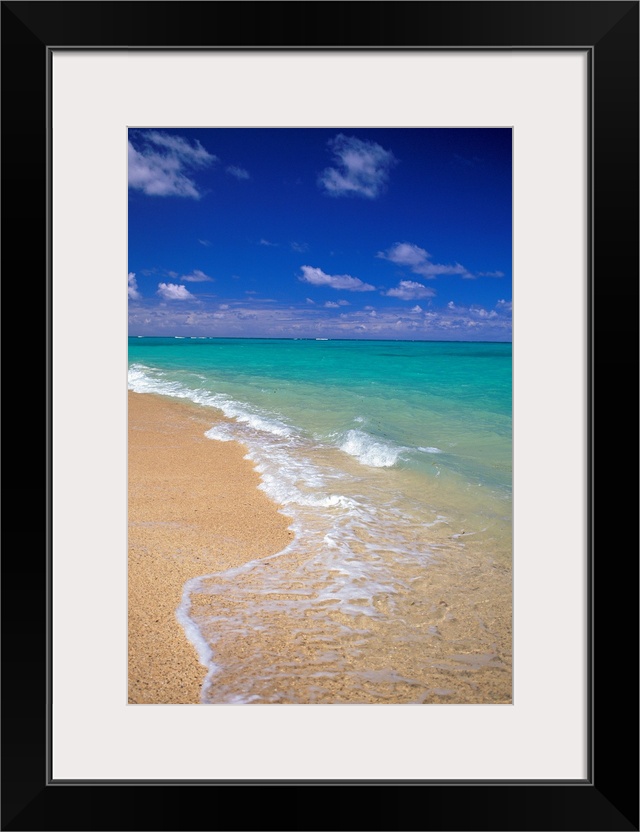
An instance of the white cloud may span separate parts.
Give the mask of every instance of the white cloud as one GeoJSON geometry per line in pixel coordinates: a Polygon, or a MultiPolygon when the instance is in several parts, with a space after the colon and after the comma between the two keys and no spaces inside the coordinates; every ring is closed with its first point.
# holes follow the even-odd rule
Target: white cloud
{"type": "Polygon", "coordinates": [[[403,300],[411,300],[428,297],[433,297],[437,293],[433,289],[425,287],[424,285],[414,281],[402,280],[395,288],[388,290],[385,294],[391,297],[396,297],[403,300]]]}
{"type": "Polygon", "coordinates": [[[315,305],[315,301],[310,298],[307,297],[306,300],[307,303],[310,304],[315,305]]]}
{"type": "Polygon", "coordinates": [[[480,318],[491,319],[496,318],[497,314],[495,310],[489,311],[481,307],[472,306],[469,310],[470,314],[480,318]]]}
{"type": "Polygon", "coordinates": [[[425,250],[414,244],[408,243],[397,243],[386,251],[377,252],[377,257],[388,260],[398,265],[409,267],[412,272],[430,280],[440,275],[459,275],[466,279],[475,277],[465,267],[458,263],[452,265],[436,264],[431,261],[431,255],[425,250]]]}
{"type": "Polygon", "coordinates": [[[323,272],[321,269],[305,265],[301,267],[302,274],[299,278],[299,280],[318,286],[329,286],[335,289],[353,291],[374,291],[375,287],[362,281],[358,278],[347,275],[329,275],[323,272]]]}
{"type": "Polygon", "coordinates": [[[419,313],[423,311],[422,306],[421,308],[418,304],[411,309],[412,314],[413,313],[419,313]]]}
{"type": "Polygon", "coordinates": [[[309,247],[307,243],[300,243],[293,240],[290,244],[291,249],[296,252],[301,253],[308,251],[309,247]]]}
{"type": "Polygon", "coordinates": [[[248,171],[238,166],[230,165],[225,168],[226,172],[240,180],[246,180],[250,179],[250,175],[248,171]]]}
{"type": "Polygon", "coordinates": [[[422,265],[430,259],[431,255],[425,250],[413,244],[407,243],[397,243],[385,252],[378,252],[377,257],[388,260],[399,265],[406,265],[412,267],[422,265]]]}
{"type": "Polygon", "coordinates": [[[169,153],[183,161],[195,165],[206,165],[218,158],[208,153],[202,146],[200,142],[196,140],[191,144],[188,140],[182,137],[168,134],[155,130],[144,133],[146,140],[157,146],[165,149],[169,153]]]}
{"type": "Polygon", "coordinates": [[[512,301],[506,301],[505,299],[501,299],[497,301],[496,307],[502,309],[506,311],[512,311],[512,301]]]}
{"type": "Polygon", "coordinates": [[[357,309],[342,310],[303,303],[296,306],[274,303],[262,304],[259,299],[252,297],[244,300],[232,300],[207,306],[201,302],[197,306],[146,299],[129,306],[130,334],[167,335],[200,335],[252,337],[289,337],[293,334],[309,337],[361,337],[396,338],[400,337],[448,340],[470,337],[480,340],[511,340],[511,317],[500,313],[492,318],[491,313],[479,314],[480,307],[431,308],[428,312],[417,314],[401,311],[397,308],[357,309]]]}
{"type": "Polygon", "coordinates": [[[189,275],[182,275],[180,278],[181,281],[186,282],[210,282],[214,279],[198,269],[194,269],[189,275]]]}
{"type": "Polygon", "coordinates": [[[197,141],[192,144],[183,138],[166,134],[159,131],[135,131],[131,134],[135,137],[138,148],[130,140],[128,144],[128,162],[129,186],[151,196],[179,196],[199,199],[201,194],[191,175],[192,169],[207,166],[217,161],[217,157],[211,154],[197,141]]]}
{"type": "Polygon", "coordinates": [[[128,276],[128,298],[132,300],[139,300],[142,296],[138,290],[136,278],[135,273],[129,271],[128,276]]]}
{"type": "Polygon", "coordinates": [[[202,245],[206,247],[209,247],[211,244],[212,243],[208,240],[199,239],[198,242],[202,245]]]}
{"type": "Polygon", "coordinates": [[[488,272],[478,272],[476,276],[483,277],[488,277],[499,278],[504,277],[504,273],[501,271],[490,271],[488,272]]]}
{"type": "Polygon", "coordinates": [[[324,305],[325,308],[340,308],[340,304],[336,302],[331,301],[327,301],[324,305]]]}
{"type": "Polygon", "coordinates": [[[169,283],[159,283],[157,294],[166,300],[184,300],[195,299],[193,295],[182,285],[169,283]]]}
{"type": "Polygon", "coordinates": [[[390,168],[396,163],[393,154],[374,142],[369,142],[339,134],[328,143],[338,167],[327,168],[319,175],[318,184],[331,195],[338,196],[354,194],[373,199],[379,196],[387,182],[390,168]]]}
{"type": "Polygon", "coordinates": [[[456,305],[453,301],[449,301],[445,309],[435,315],[431,313],[425,313],[425,319],[430,317],[429,326],[442,329],[453,330],[463,328],[476,330],[479,337],[489,336],[485,340],[503,340],[511,334],[511,323],[510,316],[500,316],[496,311],[473,305],[469,307],[456,305]]]}
{"type": "Polygon", "coordinates": [[[262,238],[259,242],[260,245],[272,247],[278,246],[278,244],[276,243],[270,242],[269,240],[262,238]]]}
{"type": "Polygon", "coordinates": [[[350,304],[348,301],[344,300],[339,300],[338,303],[339,306],[349,306],[350,304]]]}

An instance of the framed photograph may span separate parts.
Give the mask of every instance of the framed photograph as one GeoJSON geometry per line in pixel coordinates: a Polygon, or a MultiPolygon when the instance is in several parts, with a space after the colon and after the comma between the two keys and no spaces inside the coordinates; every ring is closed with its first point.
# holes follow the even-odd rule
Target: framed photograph
{"type": "MultiPolygon", "coordinates": [[[[46,331],[45,536],[23,529],[29,546],[4,556],[4,748],[3,829],[209,829],[213,805],[227,828],[336,828],[335,810],[323,799],[287,817],[280,789],[347,788],[354,816],[337,823],[355,829],[638,829],[637,664],[637,509],[621,471],[639,416],[617,367],[637,392],[638,224],[638,2],[2,3],[5,277],[11,289],[27,266],[30,291],[19,307],[23,328],[46,331]],[[197,546],[167,564],[162,549],[186,514],[201,507],[193,480],[167,486],[163,472],[200,453],[152,438],[154,417],[165,433],[184,410],[139,414],[127,397],[169,391],[168,383],[203,442],[220,448],[216,514],[228,524],[214,531],[228,556],[241,534],[276,553],[306,533],[317,557],[283,581],[281,562],[267,559],[249,577],[241,562],[262,552],[244,548],[207,582],[185,583],[197,546]],[[484,351],[464,385],[484,390],[482,413],[457,402],[428,411],[410,393],[414,352],[440,343],[484,351]],[[397,344],[375,360],[386,408],[356,382],[362,360],[355,346],[332,367],[332,407],[313,367],[329,367],[345,335],[351,344],[397,344]],[[435,580],[442,596],[423,604],[423,565],[407,554],[428,545],[437,553],[494,548],[493,571],[468,557],[435,580]],[[207,668],[207,679],[162,670],[175,621],[172,580],[183,597],[176,615],[207,668]],[[238,439],[294,525],[230,487],[242,462],[226,439],[238,439]],[[215,370],[195,354],[210,337],[277,339],[278,356],[235,341],[215,370]],[[402,566],[388,571],[356,516],[373,505],[383,549],[400,548],[402,566]],[[448,505],[446,534],[442,515],[409,523],[413,495],[423,499],[431,482],[448,505]],[[339,661],[317,646],[350,617],[359,624],[339,661]],[[288,651],[261,636],[265,631],[281,633],[308,661],[287,669],[288,651]],[[330,502],[305,516],[283,484],[330,502]],[[135,500],[136,476],[165,496],[161,509],[135,500]],[[446,446],[462,411],[472,453],[446,446]],[[229,418],[201,430],[198,395],[229,418]],[[498,387],[513,406],[513,448],[508,430],[495,396],[498,387]],[[211,603],[224,598],[228,634],[212,625],[211,603]],[[490,375],[506,349],[514,387],[490,375]],[[237,789],[260,789],[252,807],[237,814],[237,789]],[[322,596],[324,619],[309,602],[307,579],[322,596]],[[398,597],[391,637],[385,603],[398,597]],[[253,170],[277,172],[260,190],[253,170]],[[451,509],[463,492],[468,520],[451,509]],[[331,559],[343,544],[355,558],[331,559]]],[[[19,406],[21,436],[42,436],[42,415],[26,401],[19,406]]],[[[32,465],[17,469],[15,491],[36,503],[32,465]]],[[[9,377],[25,381],[23,360],[12,350],[9,377]]]]}

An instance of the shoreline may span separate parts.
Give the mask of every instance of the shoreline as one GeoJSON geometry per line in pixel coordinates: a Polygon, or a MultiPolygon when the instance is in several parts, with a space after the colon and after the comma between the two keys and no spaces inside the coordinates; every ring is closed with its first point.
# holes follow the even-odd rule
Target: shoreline
{"type": "Polygon", "coordinates": [[[291,543],[290,519],[280,512],[279,506],[258,489],[260,478],[250,461],[245,459],[246,449],[238,442],[216,442],[206,438],[203,432],[224,418],[218,411],[155,394],[128,392],[128,657],[128,703],[133,704],[198,704],[206,670],[176,616],[186,580],[244,564],[255,558],[275,554],[291,543]]]}
{"type": "MultiPolygon", "coordinates": [[[[293,521],[282,507],[257,487],[263,482],[240,441],[213,441],[204,435],[210,427],[230,421],[216,409],[158,394],[129,392],[129,702],[133,704],[198,704],[207,671],[177,617],[188,580],[240,567],[252,561],[266,561],[290,548],[278,576],[281,598],[299,591],[295,576],[312,555],[306,546],[291,549],[293,521]]],[[[326,607],[322,619],[313,616],[313,635],[285,612],[264,611],[247,626],[241,641],[223,632],[217,641],[213,661],[226,669],[222,690],[247,691],[246,668],[255,656],[270,654],[270,672],[277,663],[282,675],[258,682],[255,692],[272,702],[373,704],[415,702],[417,688],[424,689],[422,703],[503,704],[512,703],[512,565],[479,547],[459,543],[448,522],[433,529],[436,554],[422,574],[408,571],[412,592],[394,595],[395,616],[367,620],[367,655],[353,652],[348,635],[334,641],[337,627],[354,625],[326,607]],[[335,658],[326,665],[318,646],[331,643],[335,658]],[[309,678],[325,676],[319,690],[309,694],[309,678]],[[380,676],[380,686],[365,679],[380,676]]],[[[270,563],[264,562],[256,569],[204,583],[216,589],[218,615],[232,618],[244,615],[244,599],[253,595],[256,602],[269,584],[270,563]]],[[[207,587],[191,592],[190,605],[206,614],[213,600],[207,587]]],[[[375,602],[386,608],[385,592],[375,602]]]]}

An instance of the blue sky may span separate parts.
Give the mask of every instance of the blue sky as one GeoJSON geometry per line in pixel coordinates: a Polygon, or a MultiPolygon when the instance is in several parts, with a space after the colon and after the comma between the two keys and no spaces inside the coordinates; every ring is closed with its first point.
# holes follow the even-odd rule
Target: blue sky
{"type": "Polygon", "coordinates": [[[249,337],[304,337],[511,341],[512,282],[512,138],[510,129],[358,129],[225,128],[221,129],[130,129],[129,134],[128,289],[130,335],[249,337]]]}

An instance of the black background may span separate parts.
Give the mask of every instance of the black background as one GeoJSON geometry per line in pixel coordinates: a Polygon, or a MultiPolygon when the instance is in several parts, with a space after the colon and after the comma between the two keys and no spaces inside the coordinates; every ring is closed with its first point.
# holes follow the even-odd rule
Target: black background
{"type": "Polygon", "coordinates": [[[25,407],[25,352],[16,361],[5,344],[3,363],[9,438],[18,460],[5,479],[5,512],[2,575],[3,628],[2,637],[2,830],[638,830],[638,221],[638,2],[471,2],[2,2],[2,260],[5,328],[25,327],[22,309],[28,306],[30,343],[40,331],[42,340],[28,364],[32,401],[25,407]],[[50,564],[50,495],[51,281],[48,243],[47,66],[51,48],[220,47],[275,47],[590,48],[592,64],[592,139],[590,303],[589,492],[590,691],[589,772],[586,782],[307,782],[62,782],[49,780],[49,627],[47,569],[50,564]],[[25,299],[20,277],[28,273],[30,282],[41,275],[41,292],[25,299]],[[622,485],[625,466],[631,471],[633,487],[622,485]]]}

